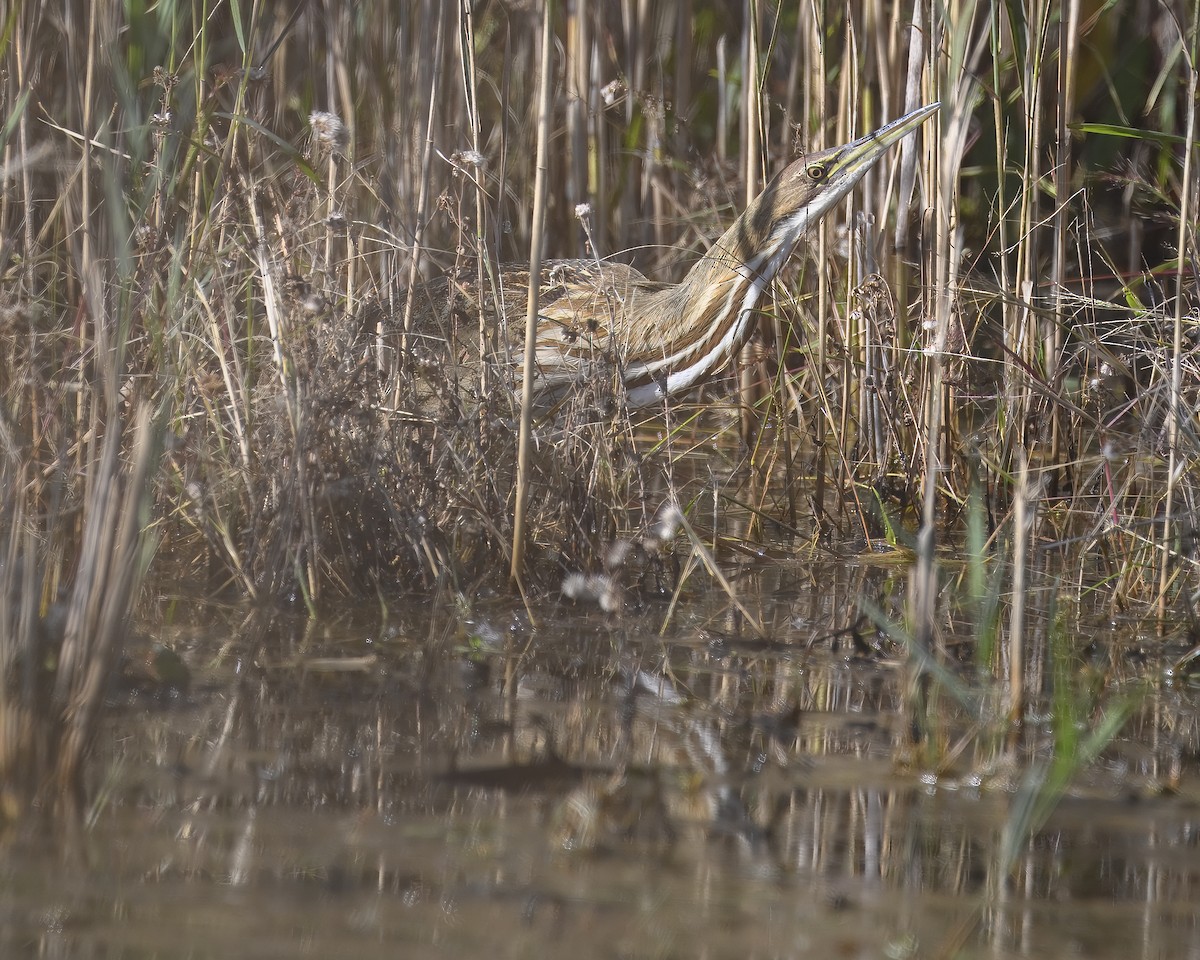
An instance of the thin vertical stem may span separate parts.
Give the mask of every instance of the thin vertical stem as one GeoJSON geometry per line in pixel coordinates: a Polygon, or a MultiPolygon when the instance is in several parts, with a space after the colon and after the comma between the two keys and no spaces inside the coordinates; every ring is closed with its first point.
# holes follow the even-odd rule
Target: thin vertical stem
{"type": "Polygon", "coordinates": [[[1005,347],[1009,350],[1013,348],[1012,335],[1016,322],[1015,299],[1007,293],[1012,289],[1009,266],[1010,236],[1009,206],[1004,172],[1008,169],[1007,132],[1004,114],[1004,99],[1001,94],[1003,36],[1000,18],[1003,13],[998,5],[992,5],[989,16],[989,35],[990,53],[993,67],[991,95],[996,146],[997,194],[996,201],[999,254],[995,259],[1000,291],[1001,327],[1005,347]]]}
{"type": "MultiPolygon", "coordinates": [[[[566,61],[564,71],[567,94],[565,106],[568,149],[565,174],[568,205],[572,210],[588,200],[587,123],[588,108],[589,10],[588,5],[576,0],[568,8],[566,19],[566,61]]],[[[582,231],[573,231],[572,256],[589,256],[582,231]]]]}
{"type": "MultiPolygon", "coordinates": [[[[1065,284],[1067,245],[1068,199],[1071,180],[1071,147],[1068,126],[1074,107],[1074,80],[1079,28],[1079,0],[1066,0],[1066,23],[1060,27],[1058,114],[1056,132],[1056,151],[1054,175],[1056,203],[1053,225],[1052,297],[1053,315],[1050,328],[1044,333],[1043,346],[1046,353],[1046,373],[1049,381],[1053,386],[1057,378],[1065,318],[1063,293],[1065,284]]],[[[1061,407],[1056,403],[1051,407],[1049,460],[1051,464],[1058,465],[1061,437],[1061,407]]]]}
{"type": "Polygon", "coordinates": [[[1178,257],[1173,325],[1173,342],[1168,422],[1168,472],[1162,525],[1159,580],[1158,618],[1161,629],[1165,622],[1167,589],[1170,573],[1172,550],[1174,495],[1179,476],[1179,436],[1183,405],[1181,392],[1182,388],[1183,326],[1185,264],[1189,262],[1193,238],[1191,233],[1197,82],[1196,66],[1198,38],[1200,30],[1200,0],[1194,0],[1191,32],[1191,50],[1187,65],[1189,75],[1184,168],[1182,180],[1177,243],[1178,257]]]}
{"type": "MultiPolygon", "coordinates": [[[[744,204],[749,205],[757,195],[760,180],[762,139],[759,72],[759,6],[757,0],[746,0],[747,29],[744,38],[743,81],[743,122],[744,138],[742,159],[745,191],[744,204]]],[[[742,437],[748,448],[753,448],[757,427],[755,408],[759,399],[759,380],[762,364],[756,357],[758,351],[755,345],[748,344],[741,349],[739,361],[739,399],[742,437]]]]}
{"type": "MultiPolygon", "coordinates": [[[[465,102],[472,149],[476,157],[480,157],[480,121],[478,107],[478,88],[476,72],[474,23],[471,2],[463,0],[461,9],[459,38],[465,102]]],[[[482,181],[482,163],[476,165],[477,175],[473,177],[475,204],[474,240],[478,289],[485,290],[488,255],[486,236],[486,223],[485,193],[482,181]]],[[[478,337],[480,357],[488,356],[489,343],[488,318],[486,314],[484,297],[480,297],[480,306],[478,320],[478,337]]],[[[479,370],[480,397],[488,397],[488,365],[481,362],[479,370]]]]}
{"type": "Polygon", "coordinates": [[[1009,680],[1008,721],[1015,723],[1020,719],[1024,701],[1024,671],[1025,611],[1028,541],[1030,529],[1028,461],[1022,448],[1018,452],[1018,472],[1013,515],[1013,547],[1012,598],[1010,607],[1008,649],[1009,680]]]}
{"type": "Polygon", "coordinates": [[[529,480],[530,439],[533,405],[533,382],[536,364],[539,288],[542,258],[547,186],[548,149],[551,103],[551,74],[553,0],[544,0],[540,62],[538,131],[533,220],[531,234],[529,280],[525,334],[520,423],[518,443],[518,463],[510,580],[519,586],[524,560],[524,549],[529,480]]]}
{"type": "Polygon", "coordinates": [[[744,41],[743,90],[744,153],[742,159],[745,184],[744,204],[748,205],[757,197],[761,166],[761,118],[759,98],[759,8],[757,0],[746,0],[747,29],[744,41]]]}
{"type": "MultiPolygon", "coordinates": [[[[1016,275],[1020,293],[1019,324],[1011,345],[1015,355],[1025,364],[1027,370],[1038,370],[1038,324],[1033,302],[1036,293],[1039,256],[1040,219],[1037,208],[1041,175],[1043,74],[1050,5],[1046,0],[1029,0],[1024,10],[1025,68],[1022,78],[1025,128],[1024,155],[1022,169],[1021,208],[1016,275]]],[[[1017,403],[1010,413],[1010,423],[1015,424],[1016,442],[1026,444],[1025,425],[1028,421],[1032,399],[1032,389],[1018,364],[1008,366],[1010,378],[1010,401],[1017,403]]]]}
{"type": "Polygon", "coordinates": [[[724,34],[717,39],[716,51],[717,73],[717,155],[719,163],[723,165],[727,160],[729,114],[728,75],[726,59],[727,39],[724,34]]]}
{"type": "MultiPolygon", "coordinates": [[[[921,98],[921,79],[924,62],[927,29],[923,4],[918,3],[914,5],[909,32],[908,60],[903,103],[896,115],[915,109],[923,102],[921,98]]],[[[897,199],[894,245],[898,251],[905,247],[909,229],[908,214],[916,181],[917,161],[917,145],[913,139],[905,138],[899,145],[900,184],[897,199]]]]}
{"type": "MultiPolygon", "coordinates": [[[[825,388],[828,357],[827,348],[830,295],[827,271],[821,267],[827,260],[830,225],[826,219],[818,225],[817,262],[817,354],[815,383],[821,408],[815,418],[813,439],[815,458],[813,501],[818,512],[824,511],[827,463],[826,436],[829,398],[825,388]]],[[[810,0],[811,16],[802,18],[808,24],[806,59],[810,64],[804,114],[805,137],[815,139],[807,145],[815,151],[825,147],[826,65],[824,28],[825,24],[824,8],[819,0],[810,0]]]]}
{"type": "Polygon", "coordinates": [[[422,158],[421,179],[418,197],[414,237],[407,281],[407,293],[404,307],[402,331],[401,361],[407,356],[420,254],[428,212],[432,155],[434,151],[434,125],[438,101],[444,38],[443,20],[440,16],[437,21],[434,59],[435,65],[431,72],[430,87],[430,99],[422,158]]]}

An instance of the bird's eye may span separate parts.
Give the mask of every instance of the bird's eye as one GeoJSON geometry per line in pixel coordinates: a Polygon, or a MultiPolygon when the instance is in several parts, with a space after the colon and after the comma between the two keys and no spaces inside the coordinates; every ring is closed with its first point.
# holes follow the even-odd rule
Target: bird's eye
{"type": "Polygon", "coordinates": [[[807,176],[813,181],[818,182],[826,178],[826,168],[821,164],[811,164],[806,169],[807,176]]]}

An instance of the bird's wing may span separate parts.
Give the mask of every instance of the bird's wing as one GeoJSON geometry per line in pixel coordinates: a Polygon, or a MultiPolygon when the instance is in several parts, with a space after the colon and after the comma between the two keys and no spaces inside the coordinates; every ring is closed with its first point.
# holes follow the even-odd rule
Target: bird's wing
{"type": "Polygon", "coordinates": [[[559,369],[574,371],[587,361],[612,355],[622,347],[622,336],[633,303],[642,288],[652,284],[642,274],[627,265],[616,263],[599,264],[587,261],[559,261],[550,263],[543,273],[539,301],[538,360],[540,369],[546,373],[559,369]]]}

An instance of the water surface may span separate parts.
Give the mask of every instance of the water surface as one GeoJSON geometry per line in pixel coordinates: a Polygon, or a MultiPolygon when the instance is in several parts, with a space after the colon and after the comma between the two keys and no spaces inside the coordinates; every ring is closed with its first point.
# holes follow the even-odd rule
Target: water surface
{"type": "Polygon", "coordinates": [[[163,598],[154,630],[192,669],[186,692],[148,684],[120,688],[93,771],[91,819],[77,831],[26,824],[4,838],[0,947],[4,956],[203,957],[934,957],[1200,957],[1196,690],[1158,681],[1176,649],[1085,613],[1095,632],[1072,641],[1072,665],[1099,693],[1078,726],[1085,735],[1113,702],[1136,695],[1132,719],[1040,818],[1026,813],[1047,797],[1044,774],[1061,743],[1049,700],[1039,699],[1013,737],[990,709],[1000,696],[973,678],[969,624],[944,623],[944,662],[977,698],[969,705],[928,684],[924,712],[915,713],[912,675],[903,648],[859,616],[863,598],[898,618],[906,586],[904,565],[779,561],[726,571],[767,638],[756,636],[718,588],[696,577],[678,606],[628,590],[618,614],[548,596],[531,612],[509,601],[406,600],[330,613],[320,620],[163,598]]]}

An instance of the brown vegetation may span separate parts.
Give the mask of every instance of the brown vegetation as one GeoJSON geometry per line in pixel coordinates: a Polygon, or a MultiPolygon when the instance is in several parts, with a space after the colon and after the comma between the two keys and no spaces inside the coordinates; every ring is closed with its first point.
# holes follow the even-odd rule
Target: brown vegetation
{"type": "MultiPolygon", "coordinates": [[[[913,166],[880,166],[779,281],[743,365],[771,389],[741,391],[761,426],[744,447],[726,381],[643,422],[601,387],[578,392],[556,420],[535,424],[526,579],[534,587],[557,583],[564,570],[594,569],[609,542],[652,521],[663,500],[712,516],[730,496],[809,540],[923,536],[911,619],[916,642],[928,642],[936,614],[935,538],[957,542],[974,508],[987,520],[977,550],[1019,576],[1036,549],[1079,558],[1082,588],[1107,590],[1113,605],[1192,615],[1200,386],[1194,287],[1194,28],[1184,11],[1138,2],[1092,13],[1078,4],[961,9],[958,21],[867,1],[824,23],[788,4],[679,2],[641,5],[610,1],[557,11],[545,234],[547,256],[629,256],[646,275],[673,280],[793,153],[844,141],[922,102],[944,102],[913,166]],[[679,464],[714,440],[725,458],[719,471],[684,471],[679,464]]],[[[72,769],[75,746],[54,760],[22,731],[47,696],[59,720],[89,716],[143,568],[145,538],[208,585],[267,599],[448,587],[466,592],[505,577],[513,548],[516,406],[504,389],[469,404],[420,373],[427,360],[409,332],[415,302],[439,273],[529,259],[540,4],[415,2],[368,7],[242,5],[245,23],[176,6],[125,16],[126,4],[12,5],[0,41],[3,195],[0,212],[0,626],[6,695],[1,766],[72,769]]],[[[1019,601],[1007,629],[1020,637],[1019,601]]]]}

